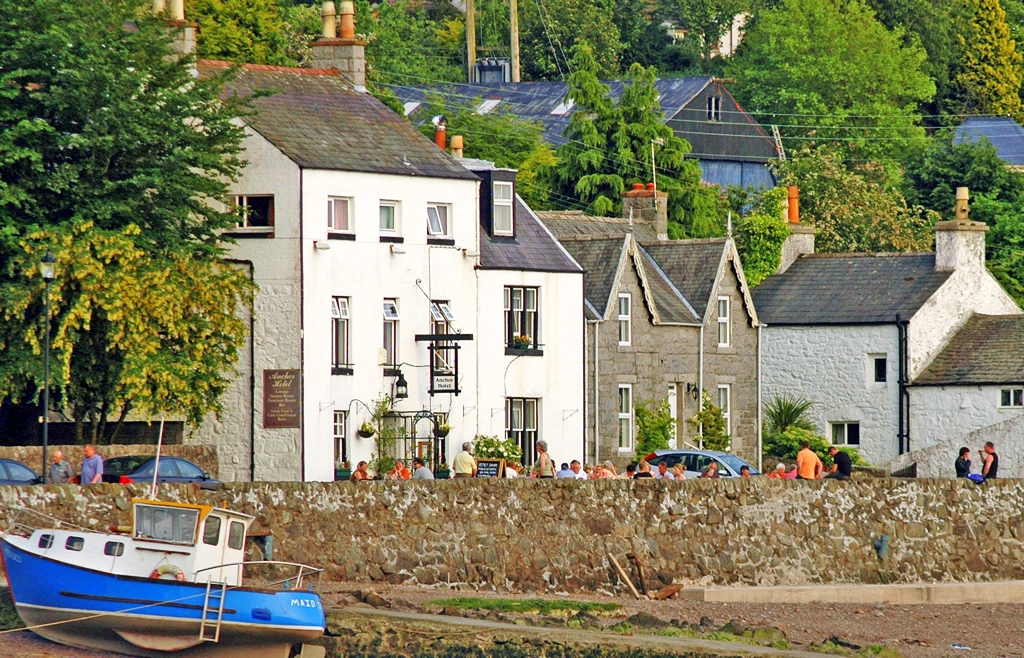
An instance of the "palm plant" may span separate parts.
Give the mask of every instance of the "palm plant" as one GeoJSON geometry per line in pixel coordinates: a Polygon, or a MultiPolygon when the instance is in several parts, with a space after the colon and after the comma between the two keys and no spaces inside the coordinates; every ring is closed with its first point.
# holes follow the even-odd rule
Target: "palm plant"
{"type": "Polygon", "coordinates": [[[788,429],[793,428],[814,431],[815,427],[806,414],[813,405],[813,401],[798,397],[792,397],[785,394],[776,398],[765,408],[765,431],[769,434],[775,434],[784,432],[788,429]]]}

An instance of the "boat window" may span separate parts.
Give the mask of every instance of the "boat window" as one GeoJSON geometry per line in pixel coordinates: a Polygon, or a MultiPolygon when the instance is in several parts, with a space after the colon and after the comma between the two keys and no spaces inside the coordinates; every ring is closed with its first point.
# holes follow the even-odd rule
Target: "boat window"
{"type": "Polygon", "coordinates": [[[67,550],[72,551],[82,551],[84,546],[84,537],[69,536],[67,540],[65,546],[67,550]]]}
{"type": "Polygon", "coordinates": [[[198,520],[199,510],[195,509],[157,506],[138,504],[136,508],[135,536],[139,538],[145,538],[190,545],[194,543],[198,520]]]}
{"type": "Polygon", "coordinates": [[[208,545],[217,545],[219,542],[219,537],[221,526],[221,518],[210,515],[206,520],[204,525],[203,542],[208,545]]]}
{"type": "Polygon", "coordinates": [[[233,520],[230,524],[229,541],[229,548],[239,550],[243,548],[244,540],[244,524],[233,520]]]}
{"type": "Polygon", "coordinates": [[[38,547],[44,549],[48,549],[52,547],[53,543],[53,535],[49,534],[44,534],[40,536],[38,543],[38,547]]]}
{"type": "Polygon", "coordinates": [[[109,541],[105,543],[104,554],[110,556],[119,557],[123,555],[124,551],[124,544],[120,542],[109,541]]]}

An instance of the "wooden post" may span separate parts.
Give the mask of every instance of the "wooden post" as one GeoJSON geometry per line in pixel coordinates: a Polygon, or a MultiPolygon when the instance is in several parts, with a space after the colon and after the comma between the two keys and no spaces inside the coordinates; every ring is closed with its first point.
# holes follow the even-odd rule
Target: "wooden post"
{"type": "Polygon", "coordinates": [[[475,27],[475,9],[474,0],[466,0],[466,22],[465,26],[466,30],[467,50],[467,82],[472,83],[473,68],[477,59],[477,51],[475,27]]]}
{"type": "Polygon", "coordinates": [[[627,586],[636,599],[640,599],[640,595],[636,588],[625,571],[615,557],[610,552],[606,554],[614,566],[620,578],[627,586]]]}
{"type": "Polygon", "coordinates": [[[520,53],[519,30],[517,0],[510,0],[510,17],[511,61],[511,76],[512,82],[521,82],[520,59],[520,53]]]}

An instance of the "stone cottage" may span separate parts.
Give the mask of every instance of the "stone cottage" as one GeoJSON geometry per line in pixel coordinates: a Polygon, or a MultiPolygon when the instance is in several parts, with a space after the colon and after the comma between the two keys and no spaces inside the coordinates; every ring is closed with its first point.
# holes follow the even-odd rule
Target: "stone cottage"
{"type": "MultiPolygon", "coordinates": [[[[763,351],[765,403],[785,394],[814,401],[810,413],[819,431],[835,444],[857,447],[868,462],[883,464],[912,449],[922,449],[952,432],[961,434],[1005,420],[1014,395],[1012,368],[991,373],[991,377],[1010,381],[977,381],[956,366],[970,352],[983,351],[990,358],[1007,358],[1005,347],[984,351],[978,342],[992,322],[980,316],[1021,316],[1021,310],[985,268],[985,224],[968,220],[967,189],[959,188],[955,220],[935,224],[935,253],[814,254],[813,230],[803,227],[796,217],[779,272],[763,281],[753,292],[764,327],[763,351]],[[979,394],[991,398],[983,406],[952,399],[941,386],[990,386],[979,394]],[[1010,405],[999,406],[1004,387],[1010,390],[1010,405]]],[[[1012,336],[1017,320],[1005,319],[994,322],[1012,336]]]]}
{"type": "Polygon", "coordinates": [[[594,217],[575,212],[540,212],[536,213],[583,269],[586,327],[587,458],[597,460],[628,460],[636,454],[636,406],[667,399],[676,425],[676,447],[701,446],[698,429],[686,423],[699,409],[700,390],[706,391],[713,402],[723,409],[734,452],[756,464],[759,457],[760,425],[758,348],[760,326],[734,243],[731,239],[667,240],[667,194],[655,191],[651,185],[626,192],[623,205],[624,218],[594,217]]]}

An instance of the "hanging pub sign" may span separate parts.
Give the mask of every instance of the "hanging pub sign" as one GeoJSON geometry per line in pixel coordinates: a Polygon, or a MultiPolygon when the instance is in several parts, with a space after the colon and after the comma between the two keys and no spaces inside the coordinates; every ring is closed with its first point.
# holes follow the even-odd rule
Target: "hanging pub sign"
{"type": "Polygon", "coordinates": [[[414,337],[416,341],[429,342],[430,386],[428,392],[431,396],[441,393],[458,395],[461,391],[459,387],[459,356],[460,348],[459,341],[473,340],[473,334],[445,333],[443,334],[419,334],[414,337]]]}

